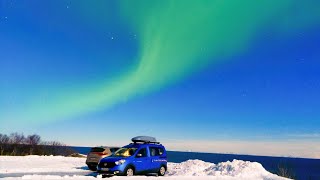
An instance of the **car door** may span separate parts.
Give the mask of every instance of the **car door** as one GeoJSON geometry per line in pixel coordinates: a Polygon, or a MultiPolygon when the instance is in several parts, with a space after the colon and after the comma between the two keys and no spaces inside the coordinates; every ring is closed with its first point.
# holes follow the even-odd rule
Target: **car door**
{"type": "Polygon", "coordinates": [[[160,168],[163,162],[161,157],[160,156],[162,155],[163,151],[161,148],[157,147],[149,147],[151,160],[151,168],[153,172],[158,172],[158,171],[160,168]]]}
{"type": "Polygon", "coordinates": [[[149,153],[146,147],[139,149],[135,156],[134,163],[135,168],[136,172],[137,173],[141,173],[150,171],[151,168],[150,167],[151,160],[149,154],[149,153]]]}

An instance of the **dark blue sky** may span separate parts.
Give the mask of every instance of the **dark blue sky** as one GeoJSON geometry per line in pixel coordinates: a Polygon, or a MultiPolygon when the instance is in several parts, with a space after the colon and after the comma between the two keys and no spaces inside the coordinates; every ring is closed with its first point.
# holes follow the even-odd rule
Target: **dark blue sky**
{"type": "MultiPolygon", "coordinates": [[[[114,1],[108,1],[108,6],[94,12],[73,1],[48,1],[44,3],[24,1],[5,1],[0,3],[0,132],[9,133],[13,131],[42,134],[46,138],[54,138],[70,144],[85,145],[99,144],[103,138],[91,139],[95,137],[108,136],[120,132],[116,137],[123,141],[135,135],[148,134],[159,137],[164,140],[205,140],[214,142],[215,140],[236,141],[285,141],[294,139],[301,141],[314,140],[319,142],[320,122],[320,20],[312,25],[285,34],[275,31],[274,24],[270,23],[260,27],[258,31],[250,41],[250,45],[242,51],[223,58],[221,62],[212,64],[188,74],[167,84],[130,98],[124,97],[123,101],[110,106],[95,109],[74,115],[29,124],[28,118],[18,115],[34,103],[34,98],[42,99],[42,107],[46,109],[46,101],[50,101],[64,92],[91,91],[91,85],[100,86],[102,82],[110,81],[133,68],[138,62],[140,36],[136,29],[121,18],[114,1]]],[[[43,110],[40,108],[30,114],[38,113],[43,110]]],[[[56,106],[48,106],[48,109],[56,106]]]]}

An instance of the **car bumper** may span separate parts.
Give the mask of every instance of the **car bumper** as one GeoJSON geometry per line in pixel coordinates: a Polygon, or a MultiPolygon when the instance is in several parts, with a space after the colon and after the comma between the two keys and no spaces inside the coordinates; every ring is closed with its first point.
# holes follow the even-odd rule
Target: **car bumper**
{"type": "Polygon", "coordinates": [[[100,168],[100,166],[97,170],[98,174],[107,175],[122,175],[124,174],[124,170],[125,166],[123,165],[119,165],[111,168],[100,168]]]}
{"type": "Polygon", "coordinates": [[[108,170],[110,171],[105,171],[97,170],[98,174],[112,176],[117,175],[121,175],[125,174],[121,171],[115,170],[116,171],[108,170]]]}
{"type": "Polygon", "coordinates": [[[98,162],[86,162],[87,165],[92,167],[96,167],[98,164],[98,162]]]}

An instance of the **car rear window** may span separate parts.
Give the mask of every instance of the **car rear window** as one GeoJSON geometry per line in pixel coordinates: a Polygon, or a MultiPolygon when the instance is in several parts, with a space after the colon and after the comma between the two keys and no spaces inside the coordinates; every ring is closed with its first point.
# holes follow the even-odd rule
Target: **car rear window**
{"type": "Polygon", "coordinates": [[[97,147],[93,148],[92,147],[91,152],[102,152],[106,149],[98,147],[97,147]]]}

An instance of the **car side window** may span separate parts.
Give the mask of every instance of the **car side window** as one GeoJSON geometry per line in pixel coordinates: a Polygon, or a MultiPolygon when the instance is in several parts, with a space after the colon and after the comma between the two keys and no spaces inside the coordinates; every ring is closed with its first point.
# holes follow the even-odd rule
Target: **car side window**
{"type": "Polygon", "coordinates": [[[151,156],[159,156],[163,154],[163,149],[161,148],[154,147],[150,147],[150,152],[151,156]]]}
{"type": "Polygon", "coordinates": [[[137,157],[147,157],[147,153],[146,148],[144,148],[140,150],[139,151],[137,154],[137,157]],[[138,156],[138,154],[141,154],[141,156],[138,156]]]}

